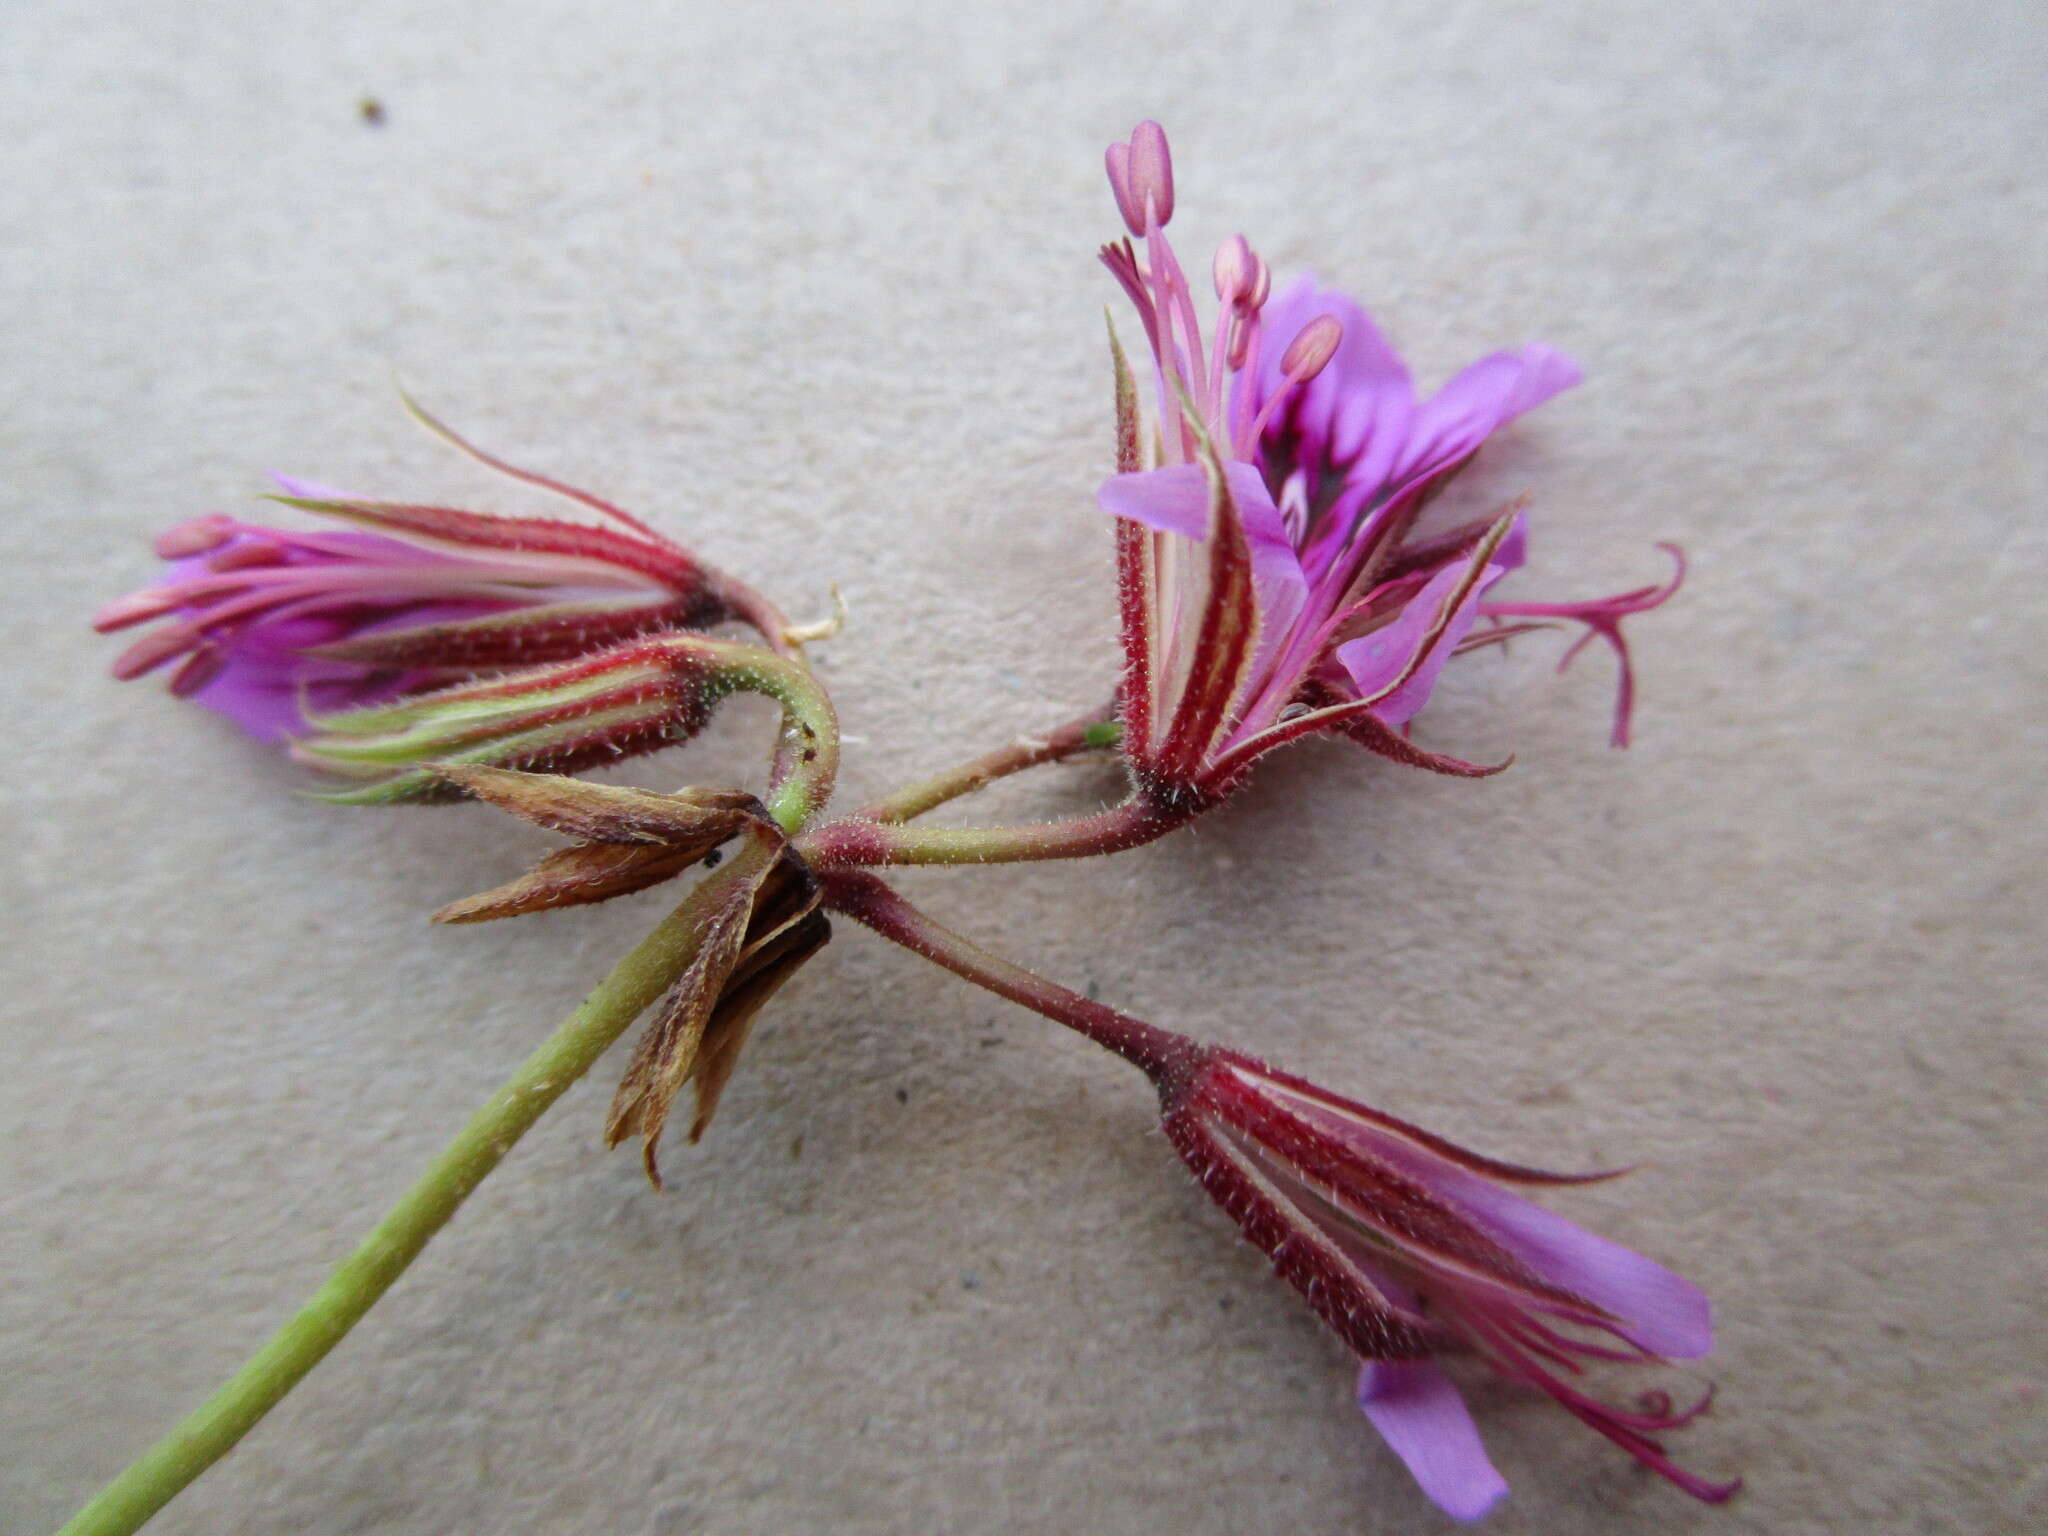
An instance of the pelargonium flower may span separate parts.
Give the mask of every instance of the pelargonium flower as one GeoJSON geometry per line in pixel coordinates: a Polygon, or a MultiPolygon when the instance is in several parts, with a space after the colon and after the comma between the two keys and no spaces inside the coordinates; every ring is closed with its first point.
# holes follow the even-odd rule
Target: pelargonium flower
{"type": "Polygon", "coordinates": [[[625,511],[586,493],[497,461],[422,415],[429,426],[489,465],[599,512],[617,526],[480,513],[447,507],[369,500],[279,475],[283,504],[366,527],[370,532],[284,529],[213,514],[178,524],[156,539],[156,553],[169,564],[157,581],[104,607],[94,621],[101,632],[158,622],[115,661],[114,675],[127,680],[175,663],[170,689],[226,714],[259,740],[278,741],[308,730],[314,718],[488,673],[570,659],[649,633],[746,619],[782,645],[781,619],[762,599],[625,511]]]}
{"type": "Polygon", "coordinates": [[[1712,1396],[1682,1410],[1662,1391],[1647,1392],[1631,1410],[1603,1402],[1574,1383],[1589,1362],[1660,1363],[1705,1355],[1712,1345],[1709,1302],[1685,1279],[1506,1190],[1504,1184],[1565,1184],[1606,1177],[1549,1174],[1480,1157],[1420,1129],[1227,1049],[1165,1052],[1156,1068],[1168,1138],[1202,1185],[1362,1361],[1358,1404],[1434,1502],[1458,1519],[1478,1519],[1508,1488],[1488,1459],[1468,1409],[1437,1357],[1473,1353],[1510,1380],[1536,1388],[1678,1487],[1709,1503],[1730,1497],[1738,1483],[1712,1483],[1675,1465],[1654,1436],[1695,1419],[1712,1396]]]}
{"type": "Polygon", "coordinates": [[[1175,206],[1170,151],[1160,126],[1147,122],[1107,153],[1109,181],[1130,235],[1101,254],[1134,305],[1152,353],[1160,425],[1147,453],[1130,369],[1118,347],[1118,473],[1099,488],[1100,505],[1115,516],[1126,670],[1122,698],[1127,757],[1141,778],[1178,792],[1224,790],[1264,751],[1313,731],[1341,733],[1382,754],[1452,774],[1496,771],[1415,747],[1405,733],[1451,656],[1535,626],[1528,619],[1578,618],[1620,652],[1624,671],[1613,736],[1624,744],[1632,690],[1618,619],[1668,598],[1677,583],[1594,604],[1504,605],[1488,601],[1488,589],[1525,559],[1526,529],[1521,503],[1426,538],[1417,534],[1417,516],[1496,430],[1579,381],[1575,363],[1538,344],[1481,358],[1426,400],[1361,305],[1305,276],[1276,300],[1266,265],[1241,235],[1223,243],[1212,266],[1219,313],[1205,342],[1190,283],[1164,233],[1175,206]]]}

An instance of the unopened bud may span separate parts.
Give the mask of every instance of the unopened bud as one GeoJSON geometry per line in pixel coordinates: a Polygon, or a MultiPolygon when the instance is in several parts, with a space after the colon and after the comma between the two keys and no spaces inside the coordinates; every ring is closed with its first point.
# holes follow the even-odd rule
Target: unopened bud
{"type": "Polygon", "coordinates": [[[687,739],[705,724],[715,694],[709,683],[718,655],[737,648],[694,635],[665,635],[617,646],[580,660],[462,684],[312,720],[315,733],[292,742],[291,756],[328,773],[365,781],[361,787],[324,796],[340,804],[382,804],[447,800],[463,793],[443,770],[449,763],[562,774],[687,739]]]}

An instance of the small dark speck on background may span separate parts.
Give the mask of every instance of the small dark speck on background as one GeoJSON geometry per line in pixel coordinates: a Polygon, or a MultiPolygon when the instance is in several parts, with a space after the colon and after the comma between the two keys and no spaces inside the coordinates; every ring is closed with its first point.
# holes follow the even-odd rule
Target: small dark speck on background
{"type": "Polygon", "coordinates": [[[899,1087],[895,1091],[895,1098],[899,1105],[903,1105],[907,1104],[909,1096],[907,1089],[899,1087]]]}
{"type": "Polygon", "coordinates": [[[358,116],[365,125],[375,128],[384,126],[387,119],[386,110],[381,100],[374,96],[364,95],[358,103],[358,116]]]}

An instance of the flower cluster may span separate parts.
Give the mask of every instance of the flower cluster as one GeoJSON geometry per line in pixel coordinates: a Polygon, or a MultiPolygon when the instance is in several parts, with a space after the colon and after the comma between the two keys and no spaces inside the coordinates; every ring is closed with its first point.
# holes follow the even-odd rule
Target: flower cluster
{"type": "MultiPolygon", "coordinates": [[[[1460,1520],[1483,1516],[1506,1491],[1446,1364],[1466,1357],[1543,1394],[1685,1492],[1718,1502],[1736,1489],[1678,1467],[1657,1438],[1703,1413],[1655,1390],[1620,1408],[1579,1383],[1588,1367],[1694,1360],[1712,1346],[1707,1299],[1684,1279],[1529,1202],[1509,1187],[1586,1182],[1491,1160],[1236,1051],[1198,1044],[1023,971],[935,923],[870,871],[895,864],[988,864],[1112,853],[1167,834],[1239,789],[1262,754],[1310,733],[1334,733],[1400,762],[1470,778],[1499,770],[1417,745],[1409,731],[1452,658],[1561,621],[1585,627],[1560,666],[1599,638],[1620,661],[1611,740],[1626,745],[1636,683],[1621,625],[1677,591],[1684,560],[1668,582],[1585,602],[1504,600],[1495,590],[1527,557],[1527,500],[1431,526],[1429,508],[1494,433],[1579,381],[1576,364],[1539,344],[1487,355],[1426,397],[1359,303],[1304,276],[1276,296],[1266,263],[1242,235],[1216,251],[1209,331],[1167,233],[1176,198],[1165,133],[1149,121],[1107,152],[1109,184],[1128,233],[1100,253],[1144,330],[1156,412],[1147,425],[1137,374],[1113,332],[1117,467],[1096,498],[1113,519],[1124,664],[1113,704],[827,821],[841,743],[832,702],[799,643],[830,629],[793,630],[769,601],[611,503],[488,456],[415,411],[461,451],[605,519],[580,523],[366,499],[284,478],[280,502],[349,527],[294,531],[213,515],[178,524],[156,542],[165,573],[98,614],[102,631],[152,625],[114,664],[121,679],[170,667],[170,685],[349,786],[324,798],[356,805],[475,798],[572,840],[508,882],[443,906],[437,919],[459,925],[604,901],[692,875],[678,905],[486,1108],[321,1296],[314,1325],[288,1327],[251,1381],[295,1380],[380,1293],[548,1103],[649,1012],[604,1124],[608,1145],[637,1137],[649,1180],[677,1097],[692,1086],[691,1141],[708,1125],[759,1011],[826,944],[835,912],[1118,1053],[1152,1079],[1168,1141],[1201,1185],[1359,1359],[1358,1406],[1439,1507],[1460,1520]],[[764,788],[657,791],[582,782],[573,772],[689,738],[725,697],[765,694],[783,713],[764,788]],[[1014,772],[1111,748],[1120,750],[1127,798],[1096,815],[1019,827],[911,827],[919,816],[1014,772]],[[709,633],[732,622],[752,627],[745,641],[709,633]]],[[[236,1379],[164,1461],[189,1479],[276,1401],[236,1379]]],[[[147,1457],[114,1505],[146,1514],[169,1496],[147,1457]]]]}

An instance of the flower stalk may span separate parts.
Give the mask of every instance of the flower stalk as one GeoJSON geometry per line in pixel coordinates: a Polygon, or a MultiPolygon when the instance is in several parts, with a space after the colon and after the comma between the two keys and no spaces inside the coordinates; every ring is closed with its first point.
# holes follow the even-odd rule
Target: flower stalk
{"type": "Polygon", "coordinates": [[[1707,1299],[1691,1282],[1512,1193],[1509,1186],[1582,1184],[1615,1176],[1555,1174],[1491,1159],[1234,1050],[1208,1045],[1133,1018],[996,957],[926,916],[873,875],[846,872],[827,879],[826,905],[970,982],[1065,1025],[1140,1068],[1158,1092],[1166,1138],[1197,1181],[1361,1362],[1358,1406],[1434,1502],[1458,1520],[1480,1519],[1508,1492],[1439,1356],[1475,1354],[1504,1378],[1536,1389],[1677,1487],[1708,1503],[1722,1503],[1741,1485],[1704,1478],[1673,1462],[1657,1435],[1685,1427],[1708,1409],[1713,1393],[1682,1409],[1661,1388],[1643,1393],[1634,1408],[1616,1407],[1574,1384],[1589,1362],[1656,1366],[1707,1354],[1713,1340],[1707,1299]]]}
{"type": "Polygon", "coordinates": [[[1122,731],[1107,709],[1067,723],[1041,736],[1025,736],[870,804],[856,814],[858,819],[874,823],[908,822],[944,804],[976,792],[1008,776],[1039,766],[1117,747],[1122,731]]]}
{"type": "Polygon", "coordinates": [[[62,1529],[58,1536],[129,1536],[254,1428],[349,1332],[394,1283],[524,1134],[673,983],[696,955],[708,880],[616,965],[579,1008],[518,1068],[295,1315],[202,1405],[113,1480],[62,1529]]]}

